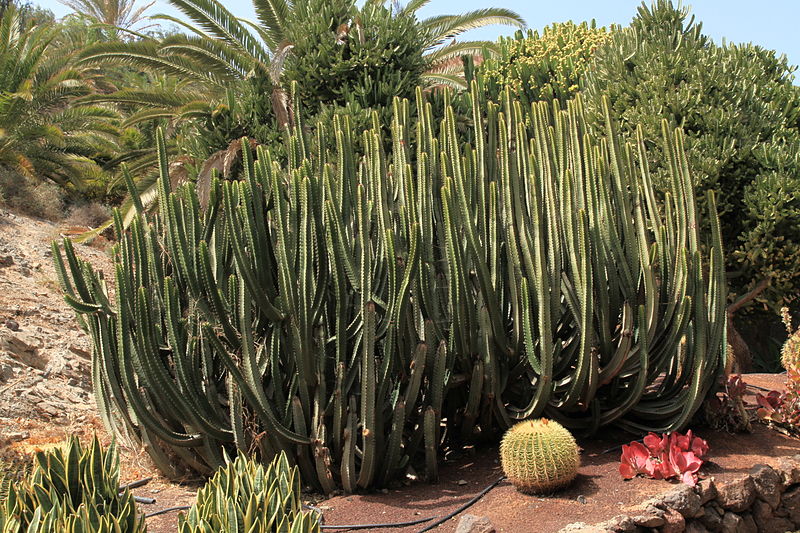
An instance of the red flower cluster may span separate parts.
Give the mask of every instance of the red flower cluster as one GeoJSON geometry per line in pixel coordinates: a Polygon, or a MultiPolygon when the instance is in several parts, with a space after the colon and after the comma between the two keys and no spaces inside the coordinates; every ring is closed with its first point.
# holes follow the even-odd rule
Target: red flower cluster
{"type": "Polygon", "coordinates": [[[655,479],[669,479],[677,477],[690,486],[694,486],[697,482],[697,474],[703,462],[702,457],[708,452],[708,445],[706,441],[693,435],[690,429],[684,436],[679,433],[664,434],[660,436],[650,432],[643,440],[643,444],[635,440],[628,445],[622,445],[622,454],[620,460],[620,473],[624,479],[630,479],[640,474],[655,479]]]}

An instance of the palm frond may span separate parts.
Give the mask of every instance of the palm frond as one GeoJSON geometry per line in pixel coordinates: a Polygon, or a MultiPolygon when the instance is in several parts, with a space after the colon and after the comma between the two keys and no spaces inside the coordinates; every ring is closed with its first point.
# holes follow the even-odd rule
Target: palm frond
{"type": "Polygon", "coordinates": [[[451,39],[469,30],[497,24],[521,28],[525,28],[526,24],[520,15],[511,10],[503,8],[486,8],[472,11],[458,15],[446,15],[428,18],[422,21],[422,28],[428,37],[427,47],[431,48],[443,44],[446,40],[451,39]]]}
{"type": "Polygon", "coordinates": [[[89,47],[79,55],[79,64],[92,65],[106,63],[136,67],[180,78],[187,78],[221,87],[229,80],[203,70],[195,63],[179,56],[165,57],[160,56],[160,44],[154,41],[140,41],[131,43],[111,42],[97,44],[89,47]]]}
{"type": "Polygon", "coordinates": [[[459,90],[464,90],[468,87],[464,78],[455,74],[430,72],[426,72],[422,74],[423,81],[430,87],[443,86],[453,88],[459,90]]]}
{"type": "Polygon", "coordinates": [[[171,4],[186,15],[196,24],[211,34],[250,55],[257,60],[266,64],[269,59],[269,54],[262,45],[234,15],[217,0],[169,0],[171,4]]]}
{"type": "Polygon", "coordinates": [[[472,56],[481,55],[486,51],[492,51],[496,50],[496,45],[489,41],[466,41],[462,42],[454,42],[426,54],[424,54],[434,69],[440,63],[450,59],[465,56],[472,56]]]}
{"type": "Polygon", "coordinates": [[[399,14],[402,15],[412,15],[416,13],[420,9],[426,5],[431,1],[429,0],[410,0],[401,10],[399,14]]]}
{"type": "Polygon", "coordinates": [[[293,9],[292,2],[285,0],[253,0],[253,4],[257,17],[263,28],[263,33],[269,36],[269,39],[264,39],[270,48],[274,50],[279,44],[287,39],[288,32],[287,31],[293,9]]]}

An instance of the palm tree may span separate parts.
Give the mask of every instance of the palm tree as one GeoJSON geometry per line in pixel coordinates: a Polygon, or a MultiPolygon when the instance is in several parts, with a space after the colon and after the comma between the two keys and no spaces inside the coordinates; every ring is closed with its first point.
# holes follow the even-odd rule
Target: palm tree
{"type": "Polygon", "coordinates": [[[92,82],[86,72],[74,67],[74,53],[63,49],[56,50],[53,45],[58,30],[48,26],[29,26],[21,19],[19,10],[12,5],[7,8],[0,19],[0,166],[26,177],[49,179],[61,185],[70,183],[79,188],[83,186],[86,179],[100,174],[100,170],[92,158],[100,153],[110,153],[115,146],[117,113],[108,108],[92,105],[72,105],[76,99],[89,93],[92,82]]]}
{"type": "Polygon", "coordinates": [[[147,18],[143,13],[155,4],[154,0],[144,5],[137,7],[136,0],[58,0],[63,4],[72,9],[79,14],[87,16],[105,25],[131,31],[136,30],[140,31],[151,26],[137,26],[147,18]]]}
{"type": "MultiPolygon", "coordinates": [[[[93,63],[110,61],[119,64],[126,64],[180,77],[184,82],[185,92],[180,94],[155,91],[147,95],[122,93],[111,95],[107,99],[131,103],[137,102],[147,107],[130,120],[149,119],[153,117],[195,117],[200,113],[211,113],[211,101],[221,100],[230,84],[252,79],[268,80],[271,85],[272,108],[278,123],[283,125],[289,122],[290,108],[282,76],[285,63],[293,48],[291,41],[294,5],[290,0],[252,0],[258,21],[249,21],[235,17],[219,0],[169,0],[188,20],[165,15],[155,17],[172,22],[187,30],[187,34],[173,35],[161,41],[146,39],[131,43],[106,43],[92,47],[83,54],[83,61],[93,63]]],[[[422,80],[432,85],[444,83],[464,87],[463,77],[450,59],[458,56],[479,54],[484,50],[493,50],[493,44],[483,41],[455,41],[457,37],[472,29],[494,24],[525,27],[523,19],[513,11],[502,8],[488,8],[457,15],[442,15],[418,21],[425,39],[427,67],[422,80]]],[[[398,15],[415,17],[418,10],[431,0],[412,0],[398,11],[398,15]]],[[[367,0],[382,6],[386,0],[367,0]]]]}

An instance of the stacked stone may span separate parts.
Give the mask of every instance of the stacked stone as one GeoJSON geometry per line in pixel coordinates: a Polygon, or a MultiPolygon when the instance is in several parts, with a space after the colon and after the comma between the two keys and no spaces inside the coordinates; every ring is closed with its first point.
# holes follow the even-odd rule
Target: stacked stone
{"type": "Polygon", "coordinates": [[[774,468],[765,464],[759,464],[752,467],[748,474],[732,481],[716,484],[713,478],[700,482],[696,487],[682,485],[659,497],[646,501],[640,511],[632,515],[620,515],[595,526],[579,523],[571,524],[562,529],[560,533],[644,533],[648,532],[669,533],[785,533],[800,530],[800,454],[790,459],[782,459],[774,468]]]}

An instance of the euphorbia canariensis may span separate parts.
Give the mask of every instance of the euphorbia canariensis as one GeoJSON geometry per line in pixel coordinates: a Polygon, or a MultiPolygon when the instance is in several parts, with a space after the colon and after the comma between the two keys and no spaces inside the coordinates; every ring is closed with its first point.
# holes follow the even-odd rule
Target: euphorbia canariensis
{"type": "Polygon", "coordinates": [[[685,435],[677,433],[657,435],[653,433],[648,434],[643,440],[643,444],[637,441],[622,446],[622,454],[620,460],[620,472],[624,479],[630,479],[638,475],[642,475],[655,479],[667,479],[678,478],[683,482],[691,486],[695,485],[697,481],[697,474],[703,462],[702,457],[708,452],[708,445],[706,441],[693,435],[690,429],[685,435]]]}

